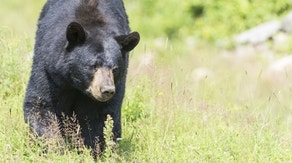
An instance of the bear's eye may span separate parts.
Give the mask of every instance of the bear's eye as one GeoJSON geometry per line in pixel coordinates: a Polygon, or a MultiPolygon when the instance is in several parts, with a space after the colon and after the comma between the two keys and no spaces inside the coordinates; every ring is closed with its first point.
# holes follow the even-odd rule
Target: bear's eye
{"type": "Polygon", "coordinates": [[[96,71],[99,67],[96,63],[93,67],[94,70],[96,71]]]}
{"type": "Polygon", "coordinates": [[[112,72],[113,74],[117,74],[119,69],[119,68],[120,67],[116,66],[112,68],[112,72]]]}
{"type": "Polygon", "coordinates": [[[95,64],[91,64],[89,67],[90,69],[95,71],[100,67],[102,67],[97,63],[93,63],[95,64]]]}

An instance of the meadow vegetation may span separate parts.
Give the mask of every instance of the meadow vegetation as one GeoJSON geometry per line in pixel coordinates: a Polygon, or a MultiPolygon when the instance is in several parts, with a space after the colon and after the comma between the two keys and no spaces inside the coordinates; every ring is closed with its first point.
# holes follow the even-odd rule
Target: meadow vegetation
{"type": "MultiPolygon", "coordinates": [[[[290,42],[279,46],[267,45],[274,52],[272,58],[266,57],[262,51],[255,51],[251,54],[242,56],[237,54],[236,50],[218,47],[216,43],[248,28],[268,20],[281,18],[292,9],[291,1],[280,0],[276,1],[269,0],[264,3],[259,0],[250,1],[246,0],[217,1],[213,0],[199,1],[155,0],[124,0],[132,29],[141,33],[141,41],[137,48],[131,53],[126,94],[122,109],[123,139],[115,145],[110,139],[111,135],[109,131],[113,124],[109,117],[105,130],[108,147],[104,155],[98,162],[292,162],[292,114],[291,99],[292,95],[291,80],[291,70],[283,74],[272,74],[266,69],[273,60],[283,55],[291,53],[290,42]]],[[[45,0],[28,0],[24,1],[8,0],[2,0],[0,7],[0,156],[1,162],[93,162],[88,149],[76,149],[68,146],[61,150],[57,143],[53,143],[54,148],[47,149],[47,142],[33,138],[23,119],[22,104],[32,62],[34,39],[37,17],[45,0]]]]}

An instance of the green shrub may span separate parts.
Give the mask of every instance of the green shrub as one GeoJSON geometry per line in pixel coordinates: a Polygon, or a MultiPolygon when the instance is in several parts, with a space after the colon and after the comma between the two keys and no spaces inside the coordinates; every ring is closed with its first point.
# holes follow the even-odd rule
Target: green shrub
{"type": "Polygon", "coordinates": [[[230,36],[254,26],[260,23],[271,20],[280,18],[292,9],[292,1],[282,0],[275,1],[273,0],[269,0],[264,2],[260,0],[217,0],[193,1],[189,0],[185,1],[169,0],[153,1],[155,0],[142,0],[138,2],[131,0],[126,0],[126,4],[128,8],[128,12],[132,17],[132,28],[141,32],[145,37],[159,37],[164,36],[171,38],[181,37],[190,35],[197,38],[212,41],[230,36]]]}

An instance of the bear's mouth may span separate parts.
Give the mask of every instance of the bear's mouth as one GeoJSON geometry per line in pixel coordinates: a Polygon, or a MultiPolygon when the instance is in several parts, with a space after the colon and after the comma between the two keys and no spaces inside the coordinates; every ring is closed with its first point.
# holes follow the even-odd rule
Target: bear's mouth
{"type": "Polygon", "coordinates": [[[108,98],[102,97],[97,99],[95,99],[101,102],[106,102],[110,100],[111,98],[112,97],[108,98]]]}
{"type": "Polygon", "coordinates": [[[112,74],[112,69],[105,68],[103,67],[99,67],[94,74],[93,79],[90,84],[87,90],[85,91],[88,93],[92,96],[97,100],[101,102],[105,102],[111,99],[115,93],[116,89],[115,89],[113,73],[112,74]]]}

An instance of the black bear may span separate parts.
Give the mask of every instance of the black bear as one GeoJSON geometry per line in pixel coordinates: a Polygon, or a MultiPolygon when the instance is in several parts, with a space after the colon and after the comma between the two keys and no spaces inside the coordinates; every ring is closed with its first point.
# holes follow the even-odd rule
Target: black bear
{"type": "Polygon", "coordinates": [[[31,74],[27,88],[23,106],[25,122],[28,123],[32,131],[38,136],[43,136],[48,138],[53,137],[56,128],[53,124],[53,117],[56,118],[58,131],[64,136],[64,117],[70,117],[75,116],[81,129],[81,136],[83,141],[86,146],[96,149],[97,144],[103,150],[104,137],[103,134],[103,129],[107,115],[111,116],[113,120],[113,130],[114,140],[121,137],[121,107],[124,96],[129,53],[138,43],[140,39],[139,33],[135,32],[130,33],[127,16],[125,12],[124,5],[122,0],[48,0],[43,8],[38,21],[38,31],[37,29],[32,69],[31,74]]]}

